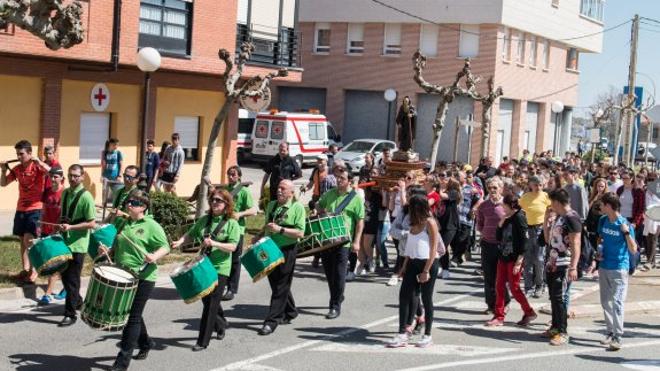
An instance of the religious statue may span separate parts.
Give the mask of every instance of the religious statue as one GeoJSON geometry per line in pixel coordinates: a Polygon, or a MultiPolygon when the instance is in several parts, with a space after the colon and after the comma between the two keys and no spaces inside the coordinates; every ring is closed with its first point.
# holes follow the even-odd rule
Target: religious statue
{"type": "Polygon", "coordinates": [[[409,96],[405,96],[396,117],[396,122],[398,130],[398,141],[397,145],[400,151],[407,152],[412,152],[414,143],[417,114],[415,108],[412,104],[409,96]]]}

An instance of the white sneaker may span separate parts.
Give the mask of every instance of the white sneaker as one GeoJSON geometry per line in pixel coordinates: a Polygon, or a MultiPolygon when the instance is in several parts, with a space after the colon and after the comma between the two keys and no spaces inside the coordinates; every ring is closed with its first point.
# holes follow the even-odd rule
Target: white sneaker
{"type": "Polygon", "coordinates": [[[349,282],[347,281],[352,281],[356,278],[356,274],[353,272],[348,272],[346,276],[346,281],[349,282]]]}
{"type": "Polygon", "coordinates": [[[450,276],[450,272],[447,270],[443,270],[441,274],[441,278],[444,279],[448,279],[450,276]]]}
{"type": "Polygon", "coordinates": [[[368,263],[368,269],[369,273],[375,273],[376,268],[376,264],[372,258],[368,263]]]}
{"type": "Polygon", "coordinates": [[[399,279],[397,275],[392,275],[388,282],[387,281],[387,286],[394,286],[398,284],[399,280],[399,279]]]}
{"type": "Polygon", "coordinates": [[[387,347],[392,348],[396,348],[403,347],[407,346],[410,339],[410,335],[408,333],[404,333],[402,334],[397,334],[387,345],[387,347]]]}
{"type": "Polygon", "coordinates": [[[356,271],[358,276],[362,276],[366,274],[366,266],[362,264],[359,264],[356,271]]]}
{"type": "Polygon", "coordinates": [[[432,337],[433,336],[427,335],[423,335],[422,337],[415,345],[420,348],[425,348],[433,344],[432,337]]]}

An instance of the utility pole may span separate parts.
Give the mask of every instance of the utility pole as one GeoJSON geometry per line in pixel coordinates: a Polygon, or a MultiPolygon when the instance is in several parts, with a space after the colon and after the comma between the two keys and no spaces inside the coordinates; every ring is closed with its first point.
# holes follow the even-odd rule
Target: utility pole
{"type": "MultiPolygon", "coordinates": [[[[635,101],[635,88],[636,78],[637,56],[638,39],[639,29],[639,15],[636,14],[633,19],[631,29],[630,58],[628,82],[628,103],[635,101]]],[[[634,163],[635,156],[633,140],[633,129],[636,113],[632,110],[630,110],[621,114],[627,114],[624,134],[625,132],[622,159],[627,166],[631,167],[634,163]]],[[[631,105],[635,107],[634,103],[631,105]]]]}

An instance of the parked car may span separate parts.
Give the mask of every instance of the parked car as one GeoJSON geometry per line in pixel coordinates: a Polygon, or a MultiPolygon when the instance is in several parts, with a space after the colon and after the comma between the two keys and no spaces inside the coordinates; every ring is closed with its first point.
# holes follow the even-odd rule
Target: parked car
{"type": "Polygon", "coordinates": [[[644,162],[646,158],[646,153],[648,149],[648,162],[655,162],[656,160],[653,154],[656,147],[656,143],[639,142],[638,147],[637,154],[635,160],[637,162],[644,162]]]}
{"type": "Polygon", "coordinates": [[[395,142],[387,140],[375,139],[359,139],[351,142],[337,153],[334,157],[335,160],[340,159],[344,161],[351,172],[358,173],[360,169],[365,163],[365,154],[370,153],[374,154],[377,163],[382,156],[382,153],[385,148],[389,148],[394,152],[397,148],[395,142]]]}

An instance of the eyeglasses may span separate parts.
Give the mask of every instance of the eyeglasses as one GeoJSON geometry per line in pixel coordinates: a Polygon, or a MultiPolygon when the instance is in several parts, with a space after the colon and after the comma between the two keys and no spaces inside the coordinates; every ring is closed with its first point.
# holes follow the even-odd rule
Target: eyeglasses
{"type": "Polygon", "coordinates": [[[212,198],[211,201],[212,204],[221,203],[226,203],[226,201],[224,199],[220,198],[212,198]]]}
{"type": "Polygon", "coordinates": [[[123,178],[128,181],[130,181],[137,178],[136,176],[132,176],[127,174],[123,174],[123,178]]]}
{"type": "Polygon", "coordinates": [[[83,175],[81,174],[68,174],[68,178],[72,179],[76,179],[81,177],[83,175]]]}
{"type": "Polygon", "coordinates": [[[125,202],[127,203],[126,204],[131,207],[137,207],[144,206],[144,204],[142,201],[138,200],[129,200],[125,202]]]}

